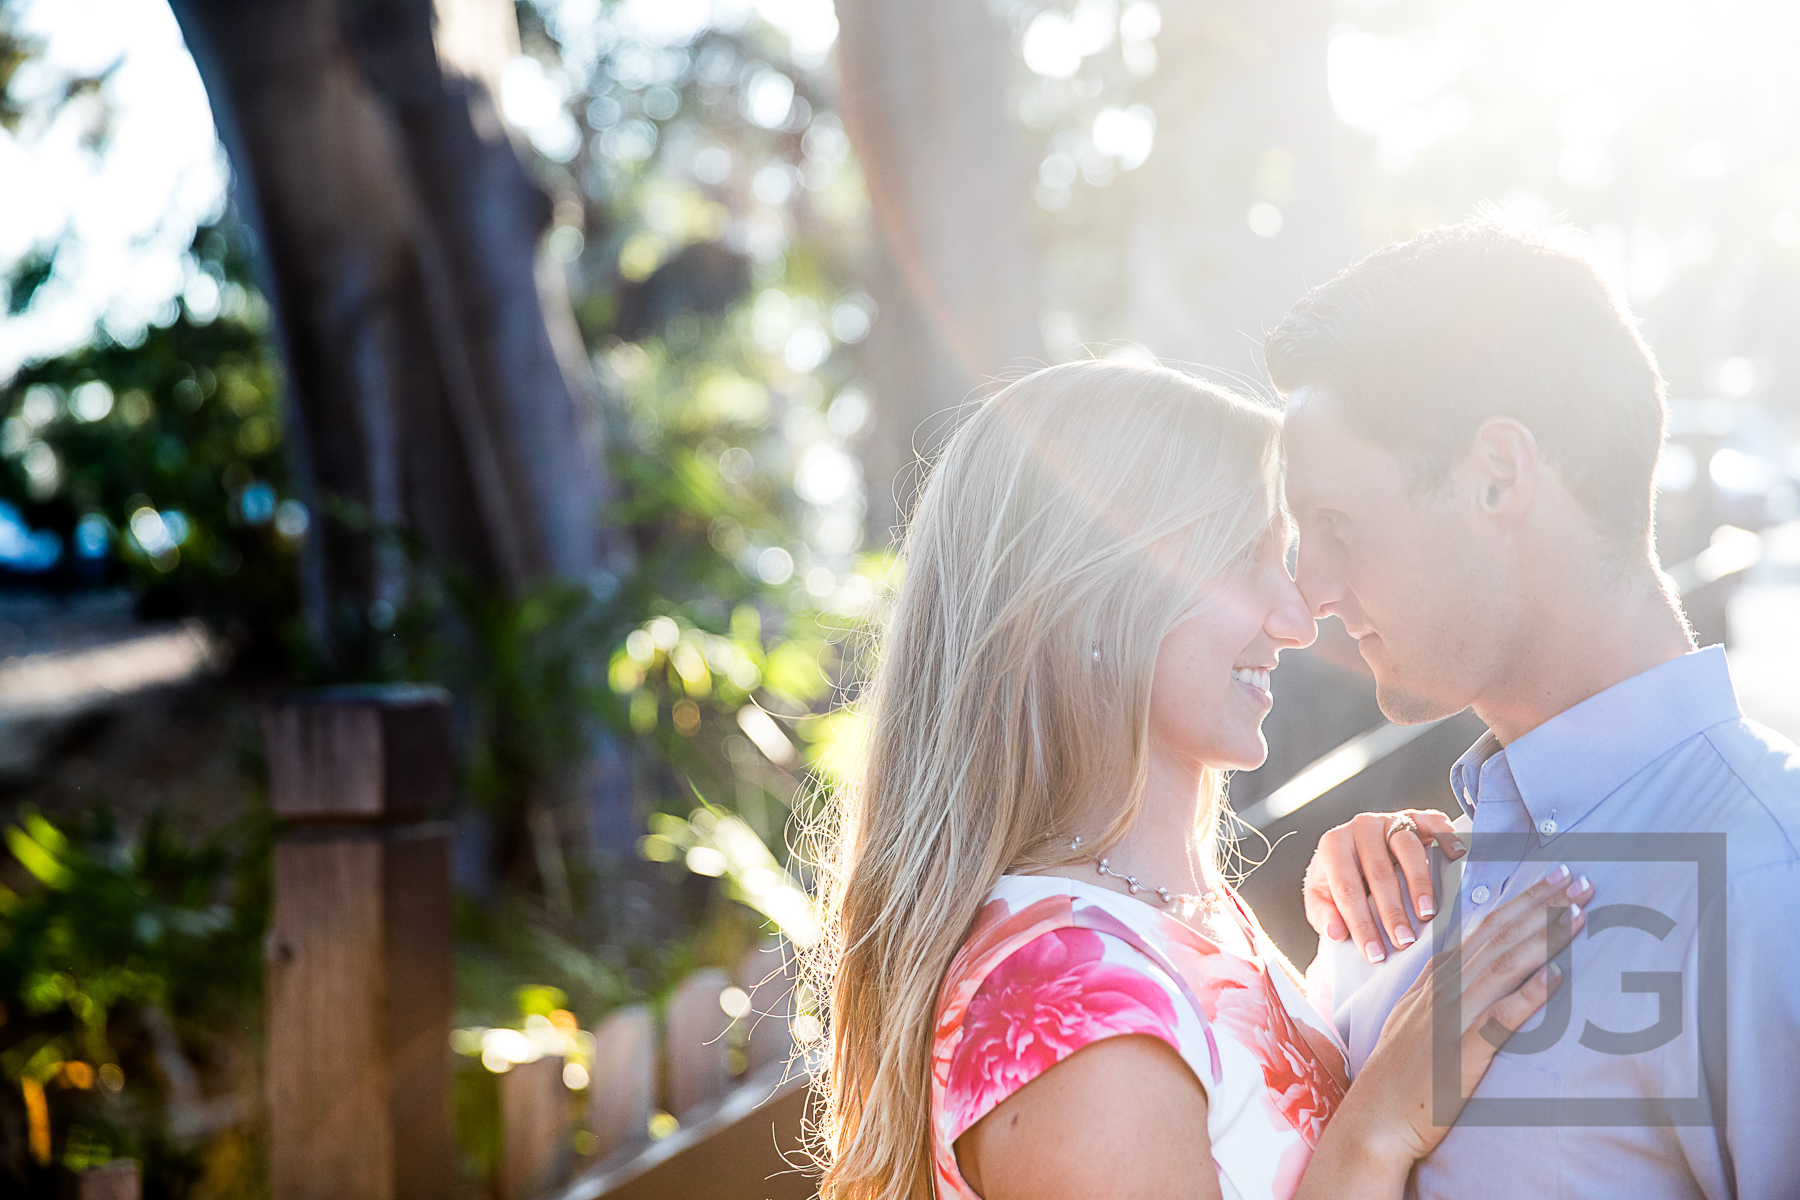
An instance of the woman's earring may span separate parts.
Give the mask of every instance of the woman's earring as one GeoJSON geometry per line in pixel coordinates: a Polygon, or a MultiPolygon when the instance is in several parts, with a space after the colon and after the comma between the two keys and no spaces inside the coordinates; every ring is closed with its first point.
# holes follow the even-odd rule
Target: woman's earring
{"type": "Polygon", "coordinates": [[[1096,665],[1101,661],[1101,650],[1098,642],[1092,643],[1092,660],[1096,665]]]}

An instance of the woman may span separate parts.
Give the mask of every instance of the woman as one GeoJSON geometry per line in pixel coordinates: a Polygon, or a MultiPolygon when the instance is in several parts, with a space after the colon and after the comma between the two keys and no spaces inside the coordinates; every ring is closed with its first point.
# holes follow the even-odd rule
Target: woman
{"type": "MultiPolygon", "coordinates": [[[[814,970],[829,998],[832,1046],[823,1134],[826,1199],[1136,1197],[1399,1196],[1408,1170],[1446,1132],[1431,1125],[1431,998],[1422,984],[1403,1001],[1354,1087],[1329,1024],[1307,1000],[1302,982],[1220,875],[1216,860],[1225,771],[1261,764],[1270,672],[1281,649],[1310,644],[1314,625],[1284,566],[1289,526],[1280,501],[1279,417],[1252,403],[1166,369],[1092,362],[1039,370],[983,404],[954,435],[927,482],[905,539],[905,574],[869,698],[872,735],[864,776],[839,802],[826,874],[830,936],[814,970]]],[[[1587,894],[1553,875],[1472,933],[1462,957],[1464,1096],[1495,1052],[1478,1030],[1490,1018],[1516,1030],[1557,984],[1547,960],[1579,927],[1587,894]],[[1543,909],[1555,902],[1574,914],[1545,946],[1543,909]]]]}

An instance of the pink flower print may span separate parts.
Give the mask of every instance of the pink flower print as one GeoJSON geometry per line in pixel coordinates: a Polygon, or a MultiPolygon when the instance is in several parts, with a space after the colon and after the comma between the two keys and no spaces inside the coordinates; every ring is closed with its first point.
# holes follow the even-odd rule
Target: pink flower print
{"type": "Polygon", "coordinates": [[[1307,1146],[1315,1146],[1321,1130],[1343,1096],[1345,1090],[1314,1054],[1294,1023],[1273,986],[1265,977],[1250,987],[1229,987],[1214,994],[1217,1023],[1253,1052],[1262,1068],[1267,1100],[1276,1114],[1292,1126],[1307,1146]]]}
{"type": "Polygon", "coordinates": [[[1149,1033],[1177,1046],[1175,1010],[1163,988],[1144,972],[1104,961],[1102,936],[1087,930],[1065,927],[1036,938],[1005,959],[987,977],[969,1003],[949,1069],[944,1103],[951,1141],[1003,1099],[1080,1048],[1112,1034],[1149,1033]]]}
{"type": "Polygon", "coordinates": [[[949,966],[940,994],[933,1044],[938,1076],[942,1077],[946,1047],[962,1023],[963,1014],[978,985],[985,980],[990,964],[1007,953],[1010,946],[1022,945],[1039,935],[1068,924],[1070,905],[1067,896],[1052,896],[1013,912],[1005,899],[993,899],[982,907],[969,934],[949,966]]]}

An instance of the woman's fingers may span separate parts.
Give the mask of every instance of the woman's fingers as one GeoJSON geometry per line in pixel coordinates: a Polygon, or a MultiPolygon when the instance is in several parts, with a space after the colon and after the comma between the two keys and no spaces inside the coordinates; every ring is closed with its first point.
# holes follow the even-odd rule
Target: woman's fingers
{"type": "Polygon", "coordinates": [[[1320,856],[1316,852],[1306,871],[1303,884],[1303,902],[1307,919],[1318,934],[1333,941],[1344,941],[1349,935],[1349,930],[1340,914],[1332,894],[1330,882],[1322,867],[1320,856]]]}
{"type": "Polygon", "coordinates": [[[1412,832],[1402,829],[1386,839],[1388,850],[1397,864],[1407,892],[1412,898],[1414,908],[1421,920],[1428,921],[1437,913],[1429,856],[1424,842],[1412,832]]]}
{"type": "Polygon", "coordinates": [[[1407,892],[1412,898],[1413,909],[1422,921],[1430,921],[1437,913],[1435,886],[1427,847],[1435,843],[1451,858],[1459,857],[1467,851],[1450,820],[1445,814],[1434,810],[1407,809],[1395,814],[1375,814],[1386,817],[1387,823],[1383,828],[1386,847],[1397,864],[1407,892]],[[1403,829],[1386,836],[1386,831],[1395,816],[1410,818],[1416,827],[1416,833],[1403,829]]]}
{"type": "Polygon", "coordinates": [[[1318,933],[1335,941],[1350,937],[1371,963],[1384,958],[1383,929],[1394,945],[1404,948],[1415,940],[1408,904],[1426,921],[1436,915],[1437,903],[1427,846],[1437,843],[1453,858],[1467,852],[1448,817],[1437,810],[1406,810],[1396,813],[1363,813],[1324,834],[1306,873],[1302,897],[1309,922],[1318,933]],[[1418,832],[1402,829],[1389,836],[1388,831],[1396,817],[1412,818],[1418,832]]]}
{"type": "Polygon", "coordinates": [[[1474,1031],[1497,1049],[1503,1048],[1507,1039],[1521,1028],[1542,1008],[1563,978],[1562,967],[1551,961],[1531,974],[1521,985],[1489,1006],[1482,1020],[1475,1023],[1474,1031]]]}
{"type": "Polygon", "coordinates": [[[1434,844],[1441,848],[1447,857],[1453,860],[1460,858],[1467,852],[1466,844],[1448,816],[1435,809],[1424,810],[1411,809],[1403,811],[1403,815],[1412,817],[1419,827],[1421,840],[1428,845],[1434,844]]]}
{"type": "Polygon", "coordinates": [[[1416,940],[1408,915],[1401,877],[1395,870],[1394,848],[1408,841],[1423,860],[1423,852],[1416,838],[1403,832],[1389,838],[1388,830],[1396,814],[1364,812],[1349,822],[1371,902],[1396,946],[1403,949],[1416,940]]]}
{"type": "Polygon", "coordinates": [[[1385,949],[1365,882],[1365,865],[1361,856],[1357,824],[1355,820],[1328,832],[1321,840],[1317,861],[1326,878],[1331,898],[1347,928],[1350,938],[1370,963],[1381,962],[1385,957],[1385,949]]]}
{"type": "Polygon", "coordinates": [[[1463,1096],[1469,1096],[1485,1074],[1495,1054],[1504,1047],[1506,1041],[1544,1007],[1550,996],[1562,983],[1563,971],[1552,961],[1531,974],[1520,986],[1489,1005],[1464,1033],[1461,1042],[1463,1096]]]}
{"type": "Polygon", "coordinates": [[[1464,1014],[1472,1014],[1517,989],[1523,981],[1562,951],[1585,925],[1585,910],[1595,892],[1589,880],[1560,865],[1531,887],[1493,913],[1463,942],[1464,1014]]]}

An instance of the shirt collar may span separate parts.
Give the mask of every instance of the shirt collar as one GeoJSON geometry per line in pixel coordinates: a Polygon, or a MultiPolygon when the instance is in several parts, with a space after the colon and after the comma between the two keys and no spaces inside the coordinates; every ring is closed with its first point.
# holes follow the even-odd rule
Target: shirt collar
{"type": "Polygon", "coordinates": [[[1502,750],[1501,744],[1491,731],[1484,731],[1480,738],[1456,761],[1451,770],[1451,780],[1453,791],[1464,812],[1472,816],[1479,798],[1481,779],[1481,769],[1487,760],[1502,750]]]}
{"type": "MultiPolygon", "coordinates": [[[[1731,683],[1724,649],[1717,645],[1685,654],[1625,680],[1560,713],[1503,748],[1508,766],[1534,826],[1553,819],[1553,831],[1567,830],[1649,763],[1707,728],[1743,716],[1731,683]]],[[[1470,813],[1479,801],[1481,766],[1502,747],[1490,730],[1455,763],[1450,780],[1460,802],[1470,813]]]]}

